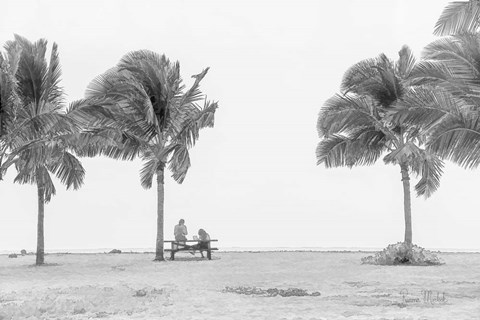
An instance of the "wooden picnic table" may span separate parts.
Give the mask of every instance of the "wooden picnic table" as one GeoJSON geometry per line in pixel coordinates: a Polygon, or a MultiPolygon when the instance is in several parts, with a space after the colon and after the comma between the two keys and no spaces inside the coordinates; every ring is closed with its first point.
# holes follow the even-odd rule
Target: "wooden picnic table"
{"type": "Polygon", "coordinates": [[[218,250],[218,248],[211,247],[211,242],[215,242],[219,240],[214,239],[206,241],[196,240],[175,241],[177,240],[166,240],[163,242],[167,243],[171,243],[171,248],[169,249],[164,249],[165,252],[170,252],[170,259],[174,261],[175,255],[175,253],[180,252],[193,252],[197,251],[201,252],[206,251],[207,253],[207,257],[210,261],[211,259],[211,252],[215,250],[218,250]],[[197,244],[204,243],[207,245],[206,248],[202,248],[193,250],[191,247],[186,244],[188,243],[195,243],[197,244]]]}

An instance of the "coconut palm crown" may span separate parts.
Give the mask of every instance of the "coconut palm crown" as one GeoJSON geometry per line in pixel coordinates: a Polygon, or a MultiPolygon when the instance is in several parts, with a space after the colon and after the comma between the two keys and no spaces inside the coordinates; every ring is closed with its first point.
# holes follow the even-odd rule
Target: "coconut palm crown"
{"type": "Polygon", "coordinates": [[[417,126],[404,124],[403,120],[408,114],[409,109],[416,105],[400,103],[409,97],[417,95],[428,82],[432,82],[439,74],[430,62],[417,62],[410,49],[405,46],[399,51],[399,58],[395,63],[382,54],[375,58],[362,61],[351,67],[345,74],[342,81],[341,92],[327,101],[321,110],[318,118],[317,127],[321,140],[316,150],[317,164],[324,164],[327,168],[347,166],[371,165],[386,153],[383,159],[386,164],[400,165],[404,192],[405,235],[404,240],[408,245],[412,243],[410,184],[410,172],[422,177],[414,188],[418,195],[429,197],[439,186],[443,163],[438,157],[424,149],[425,136],[417,126]],[[434,68],[435,72],[428,74],[434,68]]]}
{"type": "Polygon", "coordinates": [[[444,80],[438,83],[438,87],[442,89],[424,93],[422,96],[418,95],[416,103],[425,107],[419,108],[408,117],[407,121],[413,125],[425,128],[430,127],[427,142],[428,149],[445,159],[450,160],[464,167],[472,168],[480,165],[480,37],[479,33],[464,33],[438,39],[426,46],[423,53],[424,58],[443,65],[444,80]]]}
{"type": "Polygon", "coordinates": [[[0,181],[3,176],[2,164],[8,148],[13,142],[14,136],[21,137],[18,133],[18,130],[12,135],[14,131],[14,124],[16,123],[17,115],[21,107],[21,102],[19,98],[18,91],[17,80],[15,76],[17,71],[21,51],[19,47],[11,45],[6,48],[6,52],[0,54],[0,181]]]}
{"type": "Polygon", "coordinates": [[[434,34],[441,36],[454,35],[466,33],[476,32],[480,26],[480,2],[477,0],[471,0],[467,1],[458,1],[450,2],[444,9],[441,15],[435,25],[434,34]]]}
{"type": "MultiPolygon", "coordinates": [[[[214,126],[214,115],[218,103],[208,101],[199,89],[200,82],[206,75],[208,68],[193,77],[193,85],[187,90],[180,76],[180,66],[178,62],[172,62],[164,56],[148,50],[141,50],[126,54],[115,67],[94,79],[89,85],[86,92],[86,98],[106,102],[102,107],[116,122],[109,125],[92,129],[110,139],[111,144],[102,139],[96,143],[89,143],[87,149],[83,148],[84,155],[92,156],[100,154],[117,159],[132,159],[138,156],[145,162],[140,172],[141,183],[144,188],[150,188],[156,175],[158,199],[157,218],[156,260],[164,260],[163,254],[164,188],[164,175],[166,166],[172,173],[173,179],[179,183],[183,182],[190,166],[189,150],[199,137],[200,129],[214,126]]],[[[93,134],[92,139],[99,135],[93,134]]]]}

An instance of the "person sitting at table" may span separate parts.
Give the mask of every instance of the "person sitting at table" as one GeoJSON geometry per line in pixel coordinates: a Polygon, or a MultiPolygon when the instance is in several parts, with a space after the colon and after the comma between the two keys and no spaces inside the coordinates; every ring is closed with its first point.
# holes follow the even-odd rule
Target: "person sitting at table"
{"type": "Polygon", "coordinates": [[[198,244],[191,246],[191,249],[195,250],[199,250],[202,256],[204,259],[203,250],[208,250],[209,246],[209,241],[211,240],[209,234],[203,229],[199,229],[198,234],[199,238],[198,239],[198,244]]]}
{"type": "Polygon", "coordinates": [[[178,225],[175,226],[174,231],[175,241],[178,242],[179,245],[183,245],[182,248],[187,248],[190,246],[187,246],[185,241],[187,240],[186,235],[188,234],[186,224],[185,226],[185,221],[184,219],[180,219],[178,225]]]}

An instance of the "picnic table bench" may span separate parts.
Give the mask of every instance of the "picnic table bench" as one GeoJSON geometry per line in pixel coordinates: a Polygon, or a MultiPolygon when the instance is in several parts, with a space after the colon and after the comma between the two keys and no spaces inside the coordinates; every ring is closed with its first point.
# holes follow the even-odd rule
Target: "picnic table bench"
{"type": "Polygon", "coordinates": [[[207,257],[210,261],[211,259],[211,251],[218,250],[218,248],[211,247],[211,242],[215,242],[219,240],[213,239],[208,241],[192,240],[181,241],[169,240],[163,241],[166,243],[171,243],[171,248],[169,249],[164,249],[165,252],[170,252],[170,259],[174,261],[175,255],[175,253],[180,252],[191,252],[200,251],[198,252],[206,251],[207,253],[207,257]],[[191,248],[192,247],[186,244],[188,243],[192,243],[199,244],[200,242],[205,243],[207,244],[206,248],[195,249],[195,250],[191,248]]]}

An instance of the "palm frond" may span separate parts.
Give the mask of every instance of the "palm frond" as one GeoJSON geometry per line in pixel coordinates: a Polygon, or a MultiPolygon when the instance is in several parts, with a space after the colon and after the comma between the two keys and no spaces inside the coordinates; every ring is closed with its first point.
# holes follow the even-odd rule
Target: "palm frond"
{"type": "Polygon", "coordinates": [[[189,169],[191,165],[190,160],[188,149],[186,145],[177,144],[171,153],[171,157],[168,163],[169,169],[172,173],[172,177],[176,182],[181,184],[184,180],[189,169]]]}
{"type": "Polygon", "coordinates": [[[418,196],[423,196],[426,198],[430,197],[440,186],[440,179],[443,172],[443,168],[444,166],[443,161],[434,155],[424,151],[423,156],[415,158],[411,165],[412,170],[422,177],[415,187],[418,196]]]}
{"type": "Polygon", "coordinates": [[[375,102],[367,96],[345,95],[339,95],[337,94],[326,101],[319,114],[317,125],[317,129],[320,137],[326,137],[335,134],[339,134],[350,131],[352,128],[363,127],[369,127],[374,126],[386,134],[393,137],[394,133],[381,121],[379,116],[375,107],[375,102]]]}
{"type": "Polygon", "coordinates": [[[426,46],[423,54],[426,59],[439,61],[443,63],[457,86],[463,83],[466,84],[472,84],[476,86],[480,84],[479,80],[480,72],[480,40],[478,34],[461,34],[463,35],[452,36],[439,39],[426,46]]]}
{"type": "Polygon", "coordinates": [[[47,40],[41,39],[34,43],[18,35],[15,35],[15,42],[21,46],[22,52],[16,76],[17,76],[20,95],[24,103],[28,104],[32,103],[35,107],[36,114],[40,114],[42,111],[42,106],[41,99],[44,94],[45,88],[42,86],[48,69],[47,63],[45,57],[47,46],[47,40]]]}
{"type": "Polygon", "coordinates": [[[113,111],[115,102],[113,102],[107,99],[96,99],[93,98],[89,99],[83,99],[77,100],[71,103],[66,111],[66,116],[76,122],[78,125],[87,130],[93,128],[114,126],[114,125],[119,117],[113,111]]]}
{"type": "Polygon", "coordinates": [[[318,144],[316,152],[317,160],[317,165],[324,163],[327,168],[345,166],[350,168],[354,166],[365,165],[370,165],[376,162],[385,150],[385,136],[382,132],[375,129],[375,127],[368,127],[364,128],[359,128],[349,136],[335,134],[325,138],[318,144]]]}
{"type": "Polygon", "coordinates": [[[473,32],[477,31],[480,24],[480,6],[478,1],[473,0],[469,1],[455,1],[448,4],[443,11],[434,28],[434,34],[438,36],[443,36],[468,32],[473,32]]]}
{"type": "Polygon", "coordinates": [[[21,105],[18,88],[18,82],[15,76],[20,58],[20,54],[21,50],[19,46],[13,44],[7,48],[7,52],[5,55],[1,52],[0,57],[0,141],[6,135],[10,133],[13,129],[13,125],[16,121],[17,115],[21,105]]]}
{"type": "Polygon", "coordinates": [[[143,165],[140,174],[141,183],[142,187],[146,189],[150,189],[152,185],[153,178],[157,172],[159,163],[158,159],[154,157],[150,157],[143,165]]]}
{"type": "Polygon", "coordinates": [[[344,74],[341,84],[341,92],[348,93],[352,92],[358,94],[362,94],[368,91],[368,86],[377,85],[382,84],[377,80],[378,72],[376,68],[378,64],[378,58],[371,58],[360,61],[348,69],[344,74]]]}
{"type": "MultiPolygon", "coordinates": [[[[174,142],[184,145],[190,148],[194,146],[199,137],[200,130],[208,127],[212,128],[214,125],[214,120],[215,112],[218,107],[218,103],[216,102],[205,101],[204,106],[200,109],[195,107],[189,108],[183,108],[184,113],[171,120],[172,123],[178,123],[178,128],[180,131],[169,132],[170,136],[174,142]]],[[[171,128],[176,128],[172,124],[171,128]]]]}
{"type": "Polygon", "coordinates": [[[388,107],[402,95],[402,88],[398,79],[395,73],[394,63],[384,54],[380,54],[377,58],[363,60],[354,65],[347,70],[342,80],[341,90],[345,94],[350,93],[354,93],[361,96],[368,96],[372,98],[383,107],[388,107]]]}
{"type": "Polygon", "coordinates": [[[55,160],[51,162],[48,166],[49,171],[55,174],[66,187],[68,189],[72,187],[76,190],[80,188],[83,183],[85,175],[85,170],[78,159],[70,153],[59,149],[60,153],[55,160]]]}
{"type": "Polygon", "coordinates": [[[200,74],[194,75],[191,77],[195,79],[193,86],[192,84],[192,86],[186,93],[182,95],[178,102],[178,105],[181,109],[181,106],[188,105],[192,105],[196,102],[203,99],[203,95],[199,88],[201,80],[204,78],[207,73],[209,69],[210,68],[205,68],[200,74]]]}
{"type": "Polygon", "coordinates": [[[155,115],[150,96],[141,82],[137,81],[130,72],[116,68],[112,68],[103,74],[99,75],[89,83],[86,92],[86,96],[87,100],[94,100],[96,104],[108,109],[114,114],[119,115],[125,115],[131,118],[142,118],[152,124],[157,124],[157,119],[155,115]]]}
{"type": "Polygon", "coordinates": [[[62,89],[59,85],[62,72],[61,70],[59,57],[57,44],[54,42],[52,49],[50,60],[48,68],[48,72],[44,76],[42,86],[43,90],[41,99],[46,102],[51,106],[55,108],[62,108],[64,101],[64,93],[62,89]]]}
{"type": "Polygon", "coordinates": [[[56,194],[56,189],[50,175],[48,170],[43,166],[39,166],[41,167],[38,167],[35,173],[36,173],[36,179],[35,183],[41,186],[43,190],[45,202],[46,203],[50,202],[52,197],[56,194]]]}
{"type": "Polygon", "coordinates": [[[179,77],[179,64],[173,64],[163,55],[147,50],[140,50],[138,51],[130,52],[121,59],[118,65],[119,70],[125,70],[131,73],[136,80],[143,86],[152,104],[153,110],[158,120],[159,125],[162,129],[166,123],[166,119],[168,112],[167,106],[169,99],[173,98],[174,93],[181,80],[174,77],[179,77]],[[174,83],[174,88],[168,85],[174,83]]]}
{"type": "Polygon", "coordinates": [[[480,117],[478,113],[476,114],[468,114],[462,117],[450,117],[441,123],[432,134],[432,138],[429,142],[428,147],[434,153],[445,159],[450,160],[466,168],[476,168],[480,163],[480,117]]]}
{"type": "Polygon", "coordinates": [[[429,59],[422,59],[416,63],[411,71],[408,79],[406,79],[406,87],[435,86],[445,88],[445,90],[452,91],[462,85],[454,77],[452,71],[448,67],[447,62],[429,59]]]}
{"type": "Polygon", "coordinates": [[[56,194],[56,190],[47,169],[42,166],[39,166],[32,170],[30,168],[26,168],[21,165],[18,165],[17,170],[17,174],[14,180],[15,183],[24,184],[40,184],[42,189],[45,202],[49,202],[52,196],[56,194]]]}
{"type": "Polygon", "coordinates": [[[399,58],[397,62],[395,64],[396,72],[401,78],[405,79],[409,77],[416,64],[416,60],[414,55],[412,51],[408,46],[404,45],[399,52],[399,58]]]}
{"type": "Polygon", "coordinates": [[[383,159],[385,164],[395,164],[408,163],[413,162],[415,158],[423,156],[423,151],[412,141],[407,141],[406,143],[394,149],[386,155],[383,159]]]}
{"type": "Polygon", "coordinates": [[[57,135],[68,134],[79,131],[77,123],[63,114],[53,113],[43,113],[45,114],[40,114],[26,121],[19,124],[9,136],[7,143],[13,148],[19,148],[28,142],[48,139],[57,135]]]}
{"type": "Polygon", "coordinates": [[[349,141],[347,137],[335,134],[321,140],[317,147],[316,151],[317,165],[324,164],[326,168],[338,167],[345,166],[351,166],[347,160],[348,156],[346,152],[349,141]]]}
{"type": "Polygon", "coordinates": [[[461,115],[461,109],[467,108],[465,100],[454,97],[449,92],[442,90],[437,90],[427,87],[418,87],[416,88],[411,88],[406,94],[401,101],[396,104],[396,111],[392,118],[393,122],[399,125],[409,126],[413,126],[421,128],[427,132],[447,117],[450,116],[456,117],[461,115]]]}

